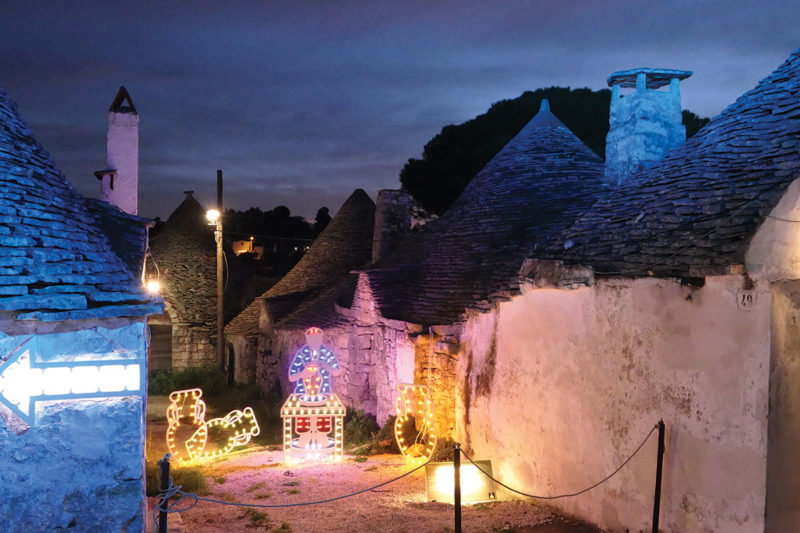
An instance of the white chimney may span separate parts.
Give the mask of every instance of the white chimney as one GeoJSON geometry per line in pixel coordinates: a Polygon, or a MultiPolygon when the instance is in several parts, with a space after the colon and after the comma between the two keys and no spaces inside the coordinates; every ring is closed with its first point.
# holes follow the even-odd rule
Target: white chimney
{"type": "Polygon", "coordinates": [[[138,114],[130,96],[124,86],[120,88],[109,109],[108,118],[107,141],[107,170],[95,172],[96,177],[101,180],[101,188],[100,199],[116,206],[128,213],[136,215],[138,211],[138,125],[139,119],[138,114]]]}
{"type": "Polygon", "coordinates": [[[679,83],[690,76],[693,72],[668,69],[638,68],[625,71],[614,72],[607,80],[612,90],[609,118],[609,131],[606,141],[606,156],[605,179],[613,185],[621,184],[631,175],[661,159],[667,152],[683,143],[686,137],[685,127],[682,123],[682,109],[679,83]],[[623,96],[620,88],[633,88],[633,92],[623,96]],[[657,90],[668,84],[669,90],[657,90]]]}

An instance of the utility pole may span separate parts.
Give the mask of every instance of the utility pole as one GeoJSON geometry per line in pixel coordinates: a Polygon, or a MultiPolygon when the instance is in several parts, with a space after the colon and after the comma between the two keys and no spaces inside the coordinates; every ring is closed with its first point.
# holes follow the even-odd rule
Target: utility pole
{"type": "Polygon", "coordinates": [[[224,369],[225,365],[224,358],[223,308],[223,242],[222,225],[223,203],[223,179],[222,170],[217,170],[217,209],[220,215],[217,219],[215,230],[216,254],[216,271],[217,313],[217,361],[220,369],[224,369]]]}

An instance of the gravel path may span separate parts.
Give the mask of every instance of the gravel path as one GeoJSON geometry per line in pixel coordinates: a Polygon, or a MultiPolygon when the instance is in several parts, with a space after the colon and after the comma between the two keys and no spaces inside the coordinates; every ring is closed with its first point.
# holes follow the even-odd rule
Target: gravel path
{"type": "MultiPolygon", "coordinates": [[[[253,510],[204,502],[180,514],[185,531],[191,533],[244,531],[313,532],[383,532],[408,533],[453,531],[453,506],[448,504],[426,502],[424,469],[380,489],[342,500],[312,506],[253,510]]],[[[372,486],[405,473],[410,469],[399,455],[370,456],[363,462],[349,455],[339,464],[296,465],[289,469],[282,463],[282,452],[252,449],[205,465],[211,493],[208,497],[222,500],[261,504],[283,504],[319,500],[346,494],[372,486]]],[[[571,532],[592,533],[596,530],[575,522],[566,521],[533,504],[511,499],[504,501],[501,493],[499,502],[463,507],[463,532],[533,532],[550,533],[571,532]]]]}

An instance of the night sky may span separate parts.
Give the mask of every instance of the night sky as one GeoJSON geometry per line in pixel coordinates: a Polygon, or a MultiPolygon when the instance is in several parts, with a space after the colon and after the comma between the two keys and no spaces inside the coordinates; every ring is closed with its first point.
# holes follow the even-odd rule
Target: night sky
{"type": "Polygon", "coordinates": [[[312,218],[323,204],[335,212],[354,188],[364,188],[372,197],[381,188],[399,188],[399,172],[408,157],[419,157],[424,144],[446,124],[463,122],[485,111],[495,101],[551,85],[600,89],[612,71],[644,66],[693,70],[694,76],[682,83],[683,106],[703,116],[713,116],[777,67],[800,43],[800,1],[696,2],[658,1],[552,1],[455,2],[433,1],[229,2],[3,1],[0,10],[0,80],[59,167],[83,195],[97,197],[99,186],[92,172],[105,168],[106,112],[119,86],[126,85],[140,114],[140,215],[165,218],[183,200],[182,190],[193,189],[201,202],[213,202],[217,168],[224,169],[226,207],[270,209],[283,203],[295,214],[312,218]]]}

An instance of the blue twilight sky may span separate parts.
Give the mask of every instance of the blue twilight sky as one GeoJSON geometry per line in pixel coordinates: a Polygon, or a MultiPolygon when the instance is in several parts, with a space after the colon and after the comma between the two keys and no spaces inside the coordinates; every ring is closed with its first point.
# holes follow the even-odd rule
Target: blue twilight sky
{"type": "Polygon", "coordinates": [[[800,44],[800,1],[786,1],[548,1],[301,1],[66,1],[4,0],[0,6],[0,79],[36,134],[72,183],[86,196],[97,196],[98,183],[92,171],[105,168],[106,112],[120,84],[127,87],[140,114],[140,215],[165,218],[183,200],[182,190],[194,189],[200,201],[213,202],[217,167],[225,171],[225,207],[270,209],[283,203],[295,214],[312,217],[323,204],[335,212],[353,189],[361,187],[373,196],[380,188],[397,188],[399,171],[409,157],[419,157],[424,144],[446,124],[463,122],[485,111],[492,102],[550,85],[601,88],[612,71],[644,66],[693,70],[694,76],[682,84],[684,108],[712,117],[775,68],[800,44]]]}

